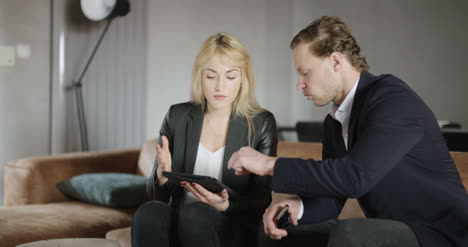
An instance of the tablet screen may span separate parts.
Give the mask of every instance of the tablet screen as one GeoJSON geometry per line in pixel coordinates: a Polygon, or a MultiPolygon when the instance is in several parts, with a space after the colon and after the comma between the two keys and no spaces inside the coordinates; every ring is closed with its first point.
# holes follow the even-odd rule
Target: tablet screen
{"type": "Polygon", "coordinates": [[[212,177],[184,173],[170,172],[163,172],[162,175],[166,177],[174,183],[180,186],[181,181],[191,182],[199,184],[209,191],[214,193],[218,193],[225,189],[231,194],[232,194],[232,190],[227,186],[220,182],[216,179],[212,177]]]}

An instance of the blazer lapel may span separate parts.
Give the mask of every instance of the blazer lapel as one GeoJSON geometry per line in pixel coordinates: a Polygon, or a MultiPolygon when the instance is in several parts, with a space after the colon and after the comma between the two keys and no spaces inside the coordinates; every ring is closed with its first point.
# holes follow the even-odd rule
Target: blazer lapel
{"type": "Polygon", "coordinates": [[[232,116],[229,125],[228,132],[223,160],[222,173],[222,177],[223,183],[228,184],[238,184],[242,177],[248,177],[246,176],[241,176],[239,177],[234,174],[234,170],[227,169],[227,165],[229,160],[234,152],[238,151],[242,147],[248,145],[247,138],[248,131],[247,129],[248,127],[245,119],[240,117],[232,116]]]}
{"type": "Polygon", "coordinates": [[[192,110],[189,115],[189,119],[187,123],[186,130],[187,141],[185,147],[185,157],[186,157],[184,165],[184,173],[193,173],[197,153],[200,140],[201,132],[203,124],[203,113],[201,105],[196,105],[192,110]]]}
{"type": "Polygon", "coordinates": [[[364,102],[365,98],[363,97],[367,90],[366,90],[375,80],[375,75],[365,71],[361,73],[361,74],[354,98],[352,109],[348,126],[348,141],[347,139],[348,152],[353,147],[356,131],[357,123],[359,119],[359,110],[361,109],[364,102]]]}

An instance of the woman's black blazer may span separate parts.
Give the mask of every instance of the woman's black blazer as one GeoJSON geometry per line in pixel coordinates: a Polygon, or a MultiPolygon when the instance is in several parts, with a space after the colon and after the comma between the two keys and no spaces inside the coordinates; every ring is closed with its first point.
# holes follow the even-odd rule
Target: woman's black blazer
{"type": "MultiPolygon", "coordinates": [[[[222,182],[235,191],[238,196],[230,198],[230,205],[226,213],[243,212],[261,213],[269,205],[271,198],[271,176],[259,176],[251,174],[242,176],[236,176],[233,170],[227,170],[227,164],[232,154],[245,146],[249,146],[248,139],[248,126],[245,118],[232,116],[229,125],[227,138],[223,160],[222,175],[222,182]]],[[[203,122],[204,115],[201,105],[188,102],[171,106],[163,121],[160,131],[160,136],[165,135],[169,141],[169,147],[172,157],[172,172],[193,173],[203,122]]],[[[250,147],[270,156],[276,156],[277,144],[277,132],[275,119],[272,113],[266,111],[259,114],[253,119],[254,127],[254,132],[250,147]]],[[[147,184],[147,192],[150,199],[168,202],[172,207],[177,208],[181,205],[184,197],[184,189],[168,181],[165,185],[159,186],[158,179],[156,173],[158,163],[156,158],[152,172],[147,184]]],[[[158,142],[161,143],[161,137],[158,142]]]]}

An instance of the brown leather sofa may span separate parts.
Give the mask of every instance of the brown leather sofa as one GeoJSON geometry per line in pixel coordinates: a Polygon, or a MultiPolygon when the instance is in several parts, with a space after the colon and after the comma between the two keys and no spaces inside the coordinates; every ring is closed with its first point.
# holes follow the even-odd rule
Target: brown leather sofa
{"type": "MultiPolygon", "coordinates": [[[[5,247],[15,246],[19,244],[46,239],[63,238],[88,237],[108,238],[119,242],[122,247],[130,247],[130,228],[132,215],[135,210],[121,210],[106,208],[81,202],[69,200],[55,187],[57,183],[79,174],[98,172],[123,172],[149,176],[155,157],[155,150],[156,140],[153,139],[145,143],[140,150],[127,150],[104,152],[74,153],[47,157],[31,158],[10,162],[4,165],[4,175],[5,189],[4,198],[5,206],[0,208],[0,246],[5,247]]],[[[320,159],[322,146],[318,143],[302,143],[280,142],[278,146],[278,157],[295,157],[320,159]]],[[[466,188],[468,186],[468,152],[451,152],[466,188]]],[[[355,200],[348,200],[339,218],[355,218],[364,216],[355,200]]]]}

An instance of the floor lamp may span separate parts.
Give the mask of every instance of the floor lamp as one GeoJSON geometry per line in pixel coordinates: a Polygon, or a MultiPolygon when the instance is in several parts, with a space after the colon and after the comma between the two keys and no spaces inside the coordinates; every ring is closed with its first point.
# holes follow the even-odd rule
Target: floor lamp
{"type": "Polygon", "coordinates": [[[74,89],[75,93],[76,103],[79,125],[81,144],[82,151],[89,151],[89,148],[87,132],[87,126],[85,116],[82,92],[82,81],[104,37],[107,32],[112,20],[116,17],[127,15],[130,10],[130,5],[128,0],[81,0],[81,8],[85,16],[92,21],[101,21],[106,20],[106,24],[91,54],[86,63],[84,68],[76,79],[71,84],[70,88],[74,89]]]}

